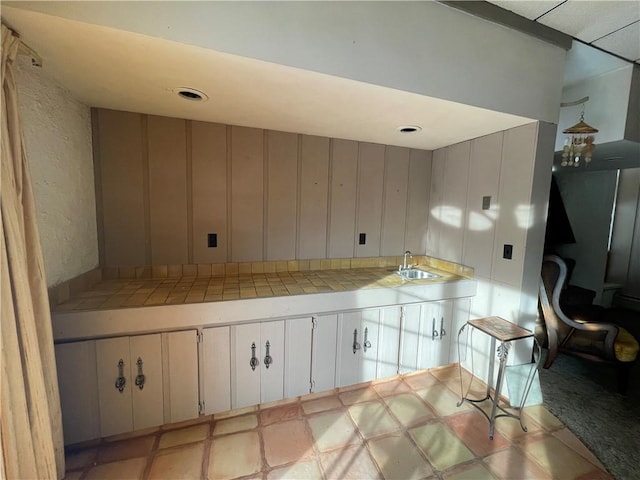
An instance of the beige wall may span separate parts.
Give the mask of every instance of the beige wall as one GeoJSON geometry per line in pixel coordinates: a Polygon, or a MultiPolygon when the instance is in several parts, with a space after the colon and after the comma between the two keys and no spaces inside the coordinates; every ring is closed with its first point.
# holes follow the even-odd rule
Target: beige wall
{"type": "Polygon", "coordinates": [[[100,254],[102,266],[120,266],[205,263],[322,258],[341,258],[401,255],[407,248],[416,254],[425,253],[425,247],[431,166],[431,152],[352,141],[108,110],[96,109],[93,116],[100,254]],[[217,248],[208,248],[206,238],[209,233],[217,233],[217,248]],[[366,245],[358,244],[359,233],[366,233],[366,245]]]}

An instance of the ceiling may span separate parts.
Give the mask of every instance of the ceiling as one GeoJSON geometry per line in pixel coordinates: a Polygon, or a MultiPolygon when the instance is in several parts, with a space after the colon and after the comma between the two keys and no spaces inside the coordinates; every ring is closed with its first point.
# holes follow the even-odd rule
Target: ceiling
{"type": "MultiPolygon", "coordinates": [[[[310,71],[219,52],[205,48],[48,14],[19,6],[19,2],[2,5],[2,18],[45,60],[43,71],[71,91],[78,100],[91,106],[325,136],[432,150],[463,141],[532,122],[531,119],[310,71]],[[188,86],[195,86],[211,95],[206,104],[183,100],[172,92],[172,88],[186,86],[184,72],[188,72],[188,86]],[[404,135],[396,127],[407,124],[421,126],[423,130],[419,135],[404,135]]],[[[618,45],[611,39],[628,37],[638,25],[639,2],[593,2],[570,0],[564,2],[552,1],[519,1],[491,2],[539,22],[554,22],[549,27],[563,29],[562,21],[572,18],[570,34],[596,45],[618,45]],[[605,19],[606,29],[589,26],[586,21],[593,14],[605,19]],[[622,25],[624,19],[635,19],[635,25],[622,25]],[[596,4],[606,3],[612,7],[604,10],[596,4]]],[[[599,52],[597,58],[583,48],[571,50],[567,58],[566,82],[617,68],[622,60],[599,52]]],[[[640,44],[634,53],[629,46],[625,47],[636,60],[640,57],[640,44]]]]}
{"type": "Polygon", "coordinates": [[[580,41],[631,62],[640,63],[640,2],[636,0],[617,1],[603,0],[598,1],[570,0],[559,1],[555,0],[489,0],[489,2],[531,20],[567,34],[580,41]]]}

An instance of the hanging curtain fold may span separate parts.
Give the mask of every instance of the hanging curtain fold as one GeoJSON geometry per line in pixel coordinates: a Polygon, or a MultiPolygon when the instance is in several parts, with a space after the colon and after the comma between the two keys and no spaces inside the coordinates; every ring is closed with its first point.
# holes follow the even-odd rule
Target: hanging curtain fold
{"type": "Polygon", "coordinates": [[[24,147],[13,68],[20,40],[10,29],[2,24],[2,50],[1,77],[2,81],[1,154],[0,285],[1,295],[0,320],[2,351],[0,362],[2,371],[0,437],[2,445],[1,477],[11,479],[59,479],[64,477],[64,453],[61,417],[51,321],[42,254],[36,222],[35,204],[24,147]]]}

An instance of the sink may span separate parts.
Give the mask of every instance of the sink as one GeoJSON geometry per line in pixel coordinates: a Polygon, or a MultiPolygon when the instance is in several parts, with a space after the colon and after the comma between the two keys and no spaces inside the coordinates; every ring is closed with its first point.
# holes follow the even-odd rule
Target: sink
{"type": "Polygon", "coordinates": [[[438,278],[441,276],[434,273],[424,271],[419,269],[411,268],[412,269],[407,269],[399,271],[396,271],[396,273],[409,280],[418,279],[429,279],[438,278]]]}

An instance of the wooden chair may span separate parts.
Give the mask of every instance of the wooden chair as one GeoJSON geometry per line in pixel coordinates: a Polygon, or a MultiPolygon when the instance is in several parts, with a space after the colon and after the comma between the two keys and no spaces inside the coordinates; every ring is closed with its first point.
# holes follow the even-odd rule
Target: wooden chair
{"type": "Polygon", "coordinates": [[[612,323],[596,322],[589,318],[569,315],[561,308],[560,296],[567,277],[567,267],[563,259],[555,255],[546,255],[543,260],[539,293],[539,302],[541,318],[544,322],[545,343],[549,351],[543,367],[550,368],[559,353],[567,353],[587,360],[610,364],[619,370],[619,389],[622,394],[626,392],[630,370],[637,357],[639,346],[637,341],[627,330],[612,323]]]}

